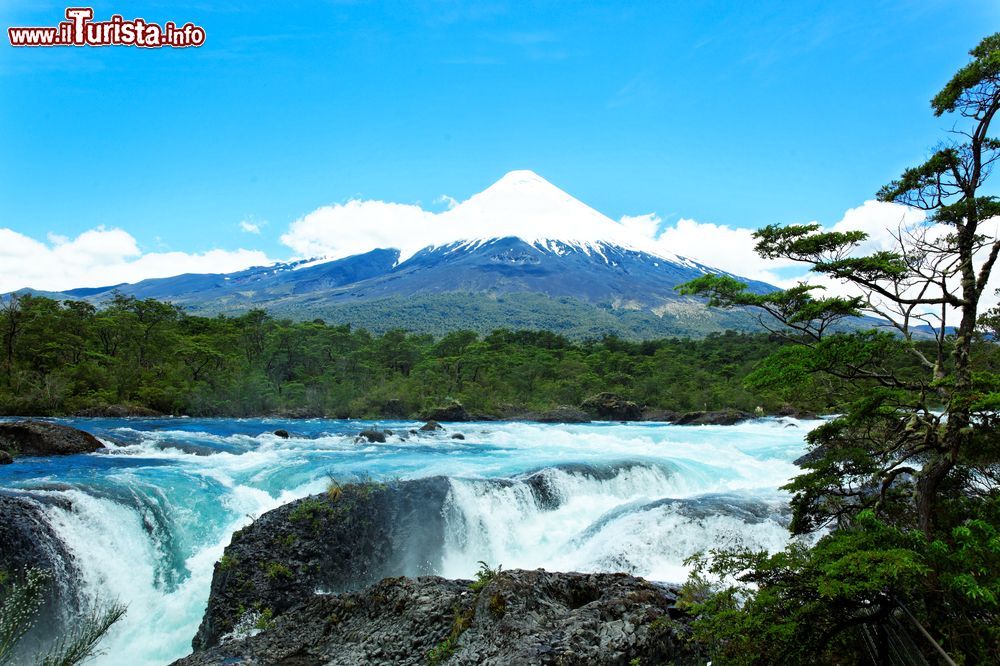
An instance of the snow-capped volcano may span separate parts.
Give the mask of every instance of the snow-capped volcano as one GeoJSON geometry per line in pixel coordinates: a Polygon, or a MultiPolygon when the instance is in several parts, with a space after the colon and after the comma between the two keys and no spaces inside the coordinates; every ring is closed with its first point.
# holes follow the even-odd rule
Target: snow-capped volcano
{"type": "MultiPolygon", "coordinates": [[[[379,217],[363,230],[377,232],[348,252],[335,246],[331,257],[250,269],[226,275],[184,275],[116,287],[126,295],[172,301],[199,313],[240,312],[260,307],[285,316],[354,323],[375,331],[399,328],[437,332],[460,329],[488,331],[498,327],[542,328],[595,337],[607,332],[644,337],[753,327],[746,315],[707,309],[703,302],[678,294],[675,287],[702,275],[725,272],[666,252],[651,240],[595,210],[530,171],[512,171],[485,190],[441,213],[429,213],[416,207],[379,203],[379,217]]],[[[335,238],[342,229],[328,219],[302,219],[316,239],[335,238]]],[[[110,289],[67,295],[99,301],[110,296],[110,289]]],[[[755,291],[770,291],[770,285],[746,280],[755,291]]]]}
{"type": "Polygon", "coordinates": [[[506,238],[517,238],[530,245],[548,251],[578,250],[588,253],[610,246],[644,252],[671,262],[693,265],[688,261],[671,253],[648,237],[606,216],[529,170],[510,171],[487,188],[443,212],[432,212],[415,205],[356,199],[318,209],[294,222],[281,240],[304,257],[318,258],[300,267],[360,254],[377,247],[399,249],[401,262],[428,248],[453,247],[477,247],[488,241],[506,238]]]}
{"type": "Polygon", "coordinates": [[[567,246],[600,252],[603,246],[612,245],[625,249],[645,252],[670,261],[687,263],[683,258],[662,251],[648,239],[606,216],[565,192],[530,170],[510,171],[488,188],[438,216],[441,229],[437,245],[477,246],[488,240],[513,237],[543,249],[553,249],[558,246],[567,246]]]}

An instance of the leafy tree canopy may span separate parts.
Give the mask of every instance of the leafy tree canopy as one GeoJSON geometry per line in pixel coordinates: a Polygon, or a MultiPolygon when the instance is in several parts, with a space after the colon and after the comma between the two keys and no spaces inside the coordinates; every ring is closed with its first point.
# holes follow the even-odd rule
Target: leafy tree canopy
{"type": "Polygon", "coordinates": [[[810,451],[800,462],[804,472],[786,487],[792,494],[792,532],[801,540],[780,553],[718,552],[701,560],[691,586],[704,592],[708,573],[723,577],[715,595],[702,597],[698,636],[709,644],[718,663],[845,663],[884,662],[891,648],[917,663],[921,654],[933,662],[947,654],[958,663],[1000,663],[1000,521],[1000,377],[995,343],[1000,313],[980,313],[980,303],[1000,251],[1000,240],[985,232],[984,222],[1000,214],[1000,201],[981,192],[1000,148],[988,132],[1000,104],[1000,33],[987,38],[971,52],[972,58],[931,102],[935,113],[958,116],[952,136],[927,159],[878,191],[879,199],[926,210],[926,222],[896,229],[895,248],[862,254],[865,232],[827,232],[817,225],[767,226],[755,233],[760,256],[804,262],[816,273],[853,286],[856,296],[819,297],[817,287],[804,284],[777,294],[749,294],[745,285],[725,276],[705,276],[682,287],[686,293],[706,296],[713,305],[766,312],[775,331],[795,345],[780,350],[745,380],[756,388],[794,385],[823,375],[851,384],[855,396],[841,415],[809,434],[810,451]],[[837,332],[834,323],[861,314],[881,319],[882,330],[837,332]],[[934,340],[931,349],[918,342],[925,334],[934,340]]]}

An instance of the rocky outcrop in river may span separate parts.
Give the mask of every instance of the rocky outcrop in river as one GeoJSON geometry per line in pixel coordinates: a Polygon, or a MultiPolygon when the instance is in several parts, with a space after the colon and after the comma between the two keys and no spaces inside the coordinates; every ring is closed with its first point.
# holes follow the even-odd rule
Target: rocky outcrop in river
{"type": "MultiPolygon", "coordinates": [[[[451,485],[446,477],[395,482],[331,485],[330,491],[294,502],[267,513],[235,534],[215,570],[207,610],[193,645],[196,653],[175,663],[180,666],[279,664],[583,664],[697,663],[682,639],[687,627],[682,612],[677,609],[677,590],[624,574],[553,573],[542,571],[484,571],[478,582],[449,580],[425,574],[440,570],[445,524],[443,508],[451,485]]],[[[497,484],[526,483],[539,505],[559,504],[543,470],[518,480],[491,480],[497,484]]],[[[573,465],[562,473],[599,478],[618,472],[573,465]]]]}
{"type": "Polygon", "coordinates": [[[67,426],[41,421],[15,421],[0,423],[0,448],[17,455],[35,456],[64,455],[93,452],[105,447],[98,439],[89,433],[67,426]]]}
{"type": "Polygon", "coordinates": [[[312,596],[318,590],[336,592],[362,588],[390,575],[423,575],[439,570],[444,527],[441,509],[450,486],[446,477],[435,477],[389,484],[374,482],[331,487],[329,491],[287,504],[258,518],[253,524],[235,533],[214,573],[208,607],[192,646],[200,650],[216,645],[223,636],[233,631],[247,611],[268,609],[275,617],[312,596]]]}
{"type": "Polygon", "coordinates": [[[364,590],[344,594],[311,595],[277,619],[260,622],[261,614],[254,614],[261,632],[232,640],[175,662],[173,666],[201,666],[285,664],[365,665],[423,665],[427,664],[482,665],[538,664],[567,665],[685,664],[702,663],[682,639],[686,631],[682,613],[676,607],[677,592],[625,574],[590,574],[516,570],[501,572],[481,581],[449,580],[437,577],[388,578],[364,590]]]}

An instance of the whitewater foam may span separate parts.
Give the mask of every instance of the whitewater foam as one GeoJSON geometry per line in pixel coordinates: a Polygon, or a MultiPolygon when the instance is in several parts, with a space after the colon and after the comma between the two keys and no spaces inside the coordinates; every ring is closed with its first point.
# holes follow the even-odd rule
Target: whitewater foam
{"type": "Polygon", "coordinates": [[[683,579],[683,559],[699,549],[737,541],[772,550],[787,543],[785,496],[775,490],[797,472],[792,460],[802,454],[804,433],[818,422],[794,422],[799,428],[786,428],[787,421],[765,420],[728,427],[687,428],[660,424],[545,425],[522,423],[457,424],[441,435],[409,435],[410,422],[380,422],[398,433],[382,445],[356,441],[356,432],[373,424],[361,422],[181,419],[127,420],[68,421],[117,444],[108,453],[45,459],[24,459],[0,469],[0,484],[62,499],[45,506],[47,518],[76,559],[87,597],[116,597],[129,605],[128,615],[110,634],[98,664],[161,664],[186,654],[205,608],[213,570],[233,532],[269,510],[291,500],[324,490],[331,476],[343,482],[369,476],[374,479],[415,478],[439,474],[450,477],[450,492],[443,508],[447,526],[440,574],[457,577],[471,577],[481,559],[502,566],[592,571],[628,571],[659,580],[683,579]],[[733,497],[731,509],[711,496],[720,493],[733,497]],[[289,440],[272,435],[277,427],[291,431],[289,440]],[[467,439],[454,441],[448,436],[459,429],[467,439]]]}

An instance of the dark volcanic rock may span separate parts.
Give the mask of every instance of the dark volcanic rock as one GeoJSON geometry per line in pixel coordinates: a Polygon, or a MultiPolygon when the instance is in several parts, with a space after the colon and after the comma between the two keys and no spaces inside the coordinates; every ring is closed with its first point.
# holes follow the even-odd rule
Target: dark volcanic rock
{"type": "Polygon", "coordinates": [[[680,415],[679,413],[670,410],[656,409],[651,409],[647,408],[642,411],[641,418],[642,421],[669,422],[675,421],[680,415]]]}
{"type": "Polygon", "coordinates": [[[445,406],[434,408],[427,413],[424,418],[430,421],[442,421],[463,422],[471,420],[469,415],[463,406],[457,401],[453,401],[445,406]]]}
{"type": "Polygon", "coordinates": [[[358,438],[364,439],[371,443],[386,443],[386,432],[370,429],[359,432],[358,438]]]}
{"type": "Polygon", "coordinates": [[[629,401],[614,393],[603,392],[585,400],[580,406],[583,410],[603,420],[610,420],[627,421],[638,420],[641,416],[642,410],[635,402],[629,401]]]}
{"type": "MultiPolygon", "coordinates": [[[[43,496],[0,492],[0,570],[16,578],[23,576],[31,568],[45,573],[50,580],[35,624],[22,643],[21,649],[32,650],[45,639],[64,631],[71,615],[79,606],[80,601],[76,584],[78,572],[70,552],[50,526],[43,512],[44,503],[51,500],[43,496]]],[[[22,663],[15,659],[13,663],[22,663]]]]}
{"type": "Polygon", "coordinates": [[[272,433],[276,436],[280,438],[286,439],[290,437],[290,433],[284,429],[277,429],[272,433]]]}
{"type": "Polygon", "coordinates": [[[430,420],[418,429],[422,432],[431,432],[436,431],[444,429],[438,422],[434,420],[430,420]]]}
{"type": "Polygon", "coordinates": [[[460,433],[456,433],[451,435],[451,439],[456,440],[465,440],[466,438],[464,434],[460,433]]]}
{"type": "Polygon", "coordinates": [[[813,420],[818,418],[816,413],[806,410],[799,409],[790,405],[785,405],[776,411],[776,416],[789,417],[804,420],[813,420]]]}
{"type": "Polygon", "coordinates": [[[753,415],[739,410],[722,410],[720,411],[710,411],[706,412],[702,411],[685,413],[671,422],[675,425],[733,425],[753,418],[753,415]]]}
{"type": "Polygon", "coordinates": [[[253,524],[235,533],[222,559],[215,568],[207,610],[192,646],[200,650],[216,645],[223,636],[233,631],[242,616],[240,609],[269,609],[276,617],[321,590],[336,592],[361,588],[387,576],[431,574],[439,569],[444,533],[442,508],[451,484],[442,476],[390,484],[374,483],[352,484],[287,504],[261,516],[253,524]]]}
{"type": "Polygon", "coordinates": [[[514,570],[501,572],[477,593],[471,590],[468,581],[455,581],[434,577],[386,579],[363,591],[334,595],[310,595],[257,636],[235,640],[175,662],[173,666],[202,666],[284,664],[325,664],[329,665],[384,664],[423,666],[432,650],[441,650],[449,639],[454,651],[442,664],[504,666],[515,664],[613,665],[670,663],[679,664],[705,663],[683,640],[683,615],[676,607],[677,592],[625,574],[588,574],[514,570]]]}
{"type": "Polygon", "coordinates": [[[33,456],[65,455],[92,452],[105,447],[100,441],[89,433],[67,426],[40,421],[16,421],[18,422],[0,423],[0,447],[17,454],[33,456]]]}

